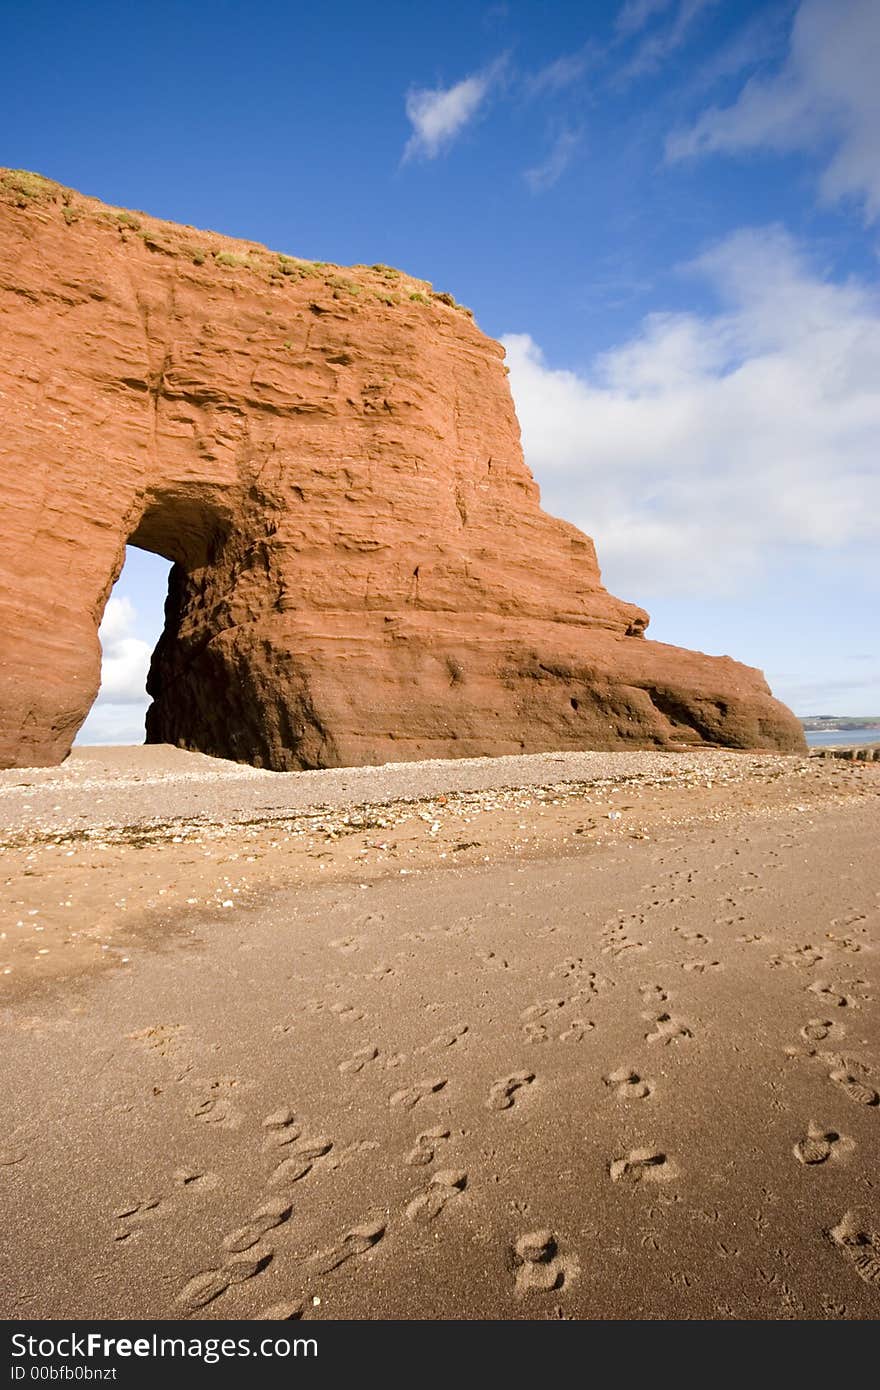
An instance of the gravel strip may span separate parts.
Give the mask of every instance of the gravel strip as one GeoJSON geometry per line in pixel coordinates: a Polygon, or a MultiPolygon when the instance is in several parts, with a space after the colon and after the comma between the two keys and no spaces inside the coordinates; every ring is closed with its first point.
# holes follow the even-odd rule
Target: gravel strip
{"type": "Polygon", "coordinates": [[[448,796],[526,788],[609,785],[622,782],[660,785],[773,779],[806,761],[795,757],[710,750],[680,753],[661,751],[547,753],[510,757],[428,761],[292,773],[272,773],[164,746],[76,749],[61,767],[0,772],[0,833],[6,839],[24,834],[58,834],[194,820],[241,822],[311,811],[338,812],[448,796]]]}

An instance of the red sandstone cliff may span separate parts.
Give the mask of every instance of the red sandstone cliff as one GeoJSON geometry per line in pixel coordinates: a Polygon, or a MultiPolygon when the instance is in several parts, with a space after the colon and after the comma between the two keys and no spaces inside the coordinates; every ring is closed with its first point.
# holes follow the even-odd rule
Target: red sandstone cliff
{"type": "Polygon", "coordinates": [[[0,174],[0,767],[54,763],[63,759],[97,692],[101,665],[97,628],[128,541],[174,560],[164,631],[150,670],[148,738],[279,769],[541,750],[697,743],[801,750],[801,727],[751,667],[643,640],[646,613],[604,591],[591,539],[540,510],[537,487],[524,464],[500,346],[481,334],[466,311],[418,280],[381,266],[344,269],[280,256],[261,247],[111,208],[32,175],[0,174]]]}

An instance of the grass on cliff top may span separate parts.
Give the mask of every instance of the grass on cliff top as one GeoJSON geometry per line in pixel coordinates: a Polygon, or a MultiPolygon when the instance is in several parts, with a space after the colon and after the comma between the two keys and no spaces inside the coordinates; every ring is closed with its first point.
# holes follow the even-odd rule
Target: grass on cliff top
{"type": "Polygon", "coordinates": [[[125,233],[138,233],[149,250],[188,257],[195,266],[202,266],[211,258],[216,266],[232,270],[242,269],[268,278],[270,284],[280,285],[286,279],[293,282],[309,279],[320,280],[335,298],[365,296],[370,300],[391,307],[402,304],[405,293],[409,302],[429,307],[439,303],[472,317],[472,311],[457,302],[451,294],[435,291],[429,283],[416,280],[383,263],[353,267],[365,274],[365,279],[352,279],[340,274],[340,267],[319,261],[310,261],[254,247],[250,254],[244,255],[225,250],[206,251],[203,247],[180,241],[178,224],[161,223],[162,230],[175,238],[172,243],[157,239],[152,231],[142,231],[139,217],[127,210],[98,205],[96,209],[92,201],[74,203],[75,192],[39,174],[24,170],[0,169],[0,201],[20,208],[61,202],[61,215],[66,225],[71,226],[89,214],[125,233]]]}
{"type": "Polygon", "coordinates": [[[0,199],[19,207],[25,207],[33,203],[43,203],[54,202],[62,190],[60,185],[38,174],[23,170],[3,170],[0,174],[0,199]]]}

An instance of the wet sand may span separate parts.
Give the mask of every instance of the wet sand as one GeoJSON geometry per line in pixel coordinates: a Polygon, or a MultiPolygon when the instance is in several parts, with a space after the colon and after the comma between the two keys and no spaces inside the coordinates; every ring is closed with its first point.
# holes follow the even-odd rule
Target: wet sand
{"type": "Polygon", "coordinates": [[[880,1309],[878,970],[880,765],[711,753],[572,755],[272,777],[170,750],[82,751],[64,769],[0,774],[4,1084],[0,1136],[1,1285],[4,1317],[605,1318],[873,1318],[880,1309]]]}

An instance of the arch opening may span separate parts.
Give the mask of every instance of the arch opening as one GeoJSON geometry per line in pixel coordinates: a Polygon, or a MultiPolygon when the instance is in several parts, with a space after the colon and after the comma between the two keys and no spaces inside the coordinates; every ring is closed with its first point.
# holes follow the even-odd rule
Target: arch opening
{"type": "Polygon", "coordinates": [[[165,607],[172,561],[151,549],[145,549],[131,541],[126,548],[124,565],[108,599],[98,633],[102,651],[101,682],[97,696],[74,741],[75,747],[139,744],[145,743],[145,719],[150,700],[146,687],[151,658],[165,627],[165,607]]]}
{"type": "Polygon", "coordinates": [[[147,713],[157,694],[156,660],[174,646],[184,594],[190,593],[193,576],[198,576],[197,590],[202,591],[210,584],[218,560],[231,535],[233,510],[228,489],[214,484],[178,483],[150,490],[138,500],[137,510],[125,528],[129,536],[121,556],[117,553],[112,588],[99,597],[100,624],[96,631],[101,651],[101,670],[99,690],[74,740],[74,746],[140,744],[152,741],[147,713]]]}

